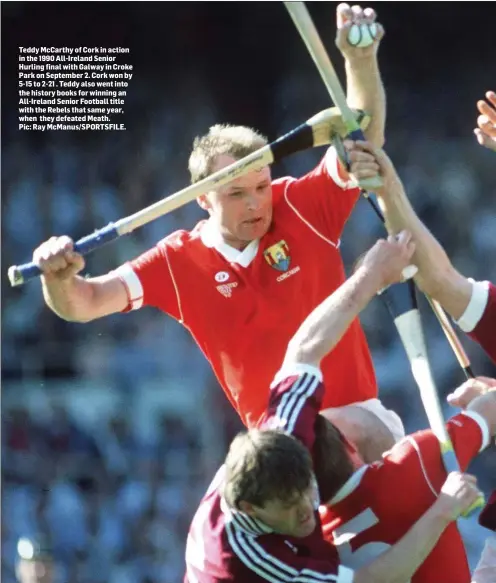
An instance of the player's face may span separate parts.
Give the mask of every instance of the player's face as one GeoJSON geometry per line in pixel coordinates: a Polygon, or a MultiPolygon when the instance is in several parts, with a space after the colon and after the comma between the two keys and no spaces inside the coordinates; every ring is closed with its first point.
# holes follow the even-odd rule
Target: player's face
{"type": "MultiPolygon", "coordinates": [[[[254,171],[237,179],[213,192],[209,193],[202,205],[210,214],[212,218],[217,224],[224,239],[230,245],[242,250],[248,243],[265,235],[269,228],[272,220],[272,193],[270,167],[265,167],[258,171],[254,171]]],[[[236,161],[231,156],[221,155],[217,159],[212,171],[218,170],[236,161]]]]}
{"type": "Polygon", "coordinates": [[[288,502],[284,502],[280,500],[273,500],[267,503],[262,507],[254,507],[256,517],[263,521],[266,525],[270,527],[277,533],[298,538],[303,538],[310,535],[316,527],[316,515],[314,507],[315,495],[315,490],[312,486],[303,494],[298,495],[295,499],[288,502]]]}

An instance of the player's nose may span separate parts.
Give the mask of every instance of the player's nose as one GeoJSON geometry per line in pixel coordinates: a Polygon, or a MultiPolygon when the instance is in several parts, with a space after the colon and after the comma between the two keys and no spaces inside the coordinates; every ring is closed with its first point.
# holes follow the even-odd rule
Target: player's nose
{"type": "Polygon", "coordinates": [[[250,191],[247,195],[245,200],[246,200],[247,209],[251,211],[254,211],[259,210],[260,206],[260,202],[259,197],[258,198],[255,191],[250,191]]]}

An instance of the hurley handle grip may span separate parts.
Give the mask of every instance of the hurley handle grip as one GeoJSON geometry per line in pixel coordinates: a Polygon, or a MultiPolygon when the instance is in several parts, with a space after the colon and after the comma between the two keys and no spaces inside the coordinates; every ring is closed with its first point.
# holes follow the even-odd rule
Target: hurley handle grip
{"type": "MultiPolygon", "coordinates": [[[[110,224],[96,231],[92,234],[79,239],[74,245],[74,251],[82,255],[86,255],[95,250],[118,238],[120,235],[115,224],[110,222],[110,224]]],[[[11,266],[8,270],[8,275],[11,286],[19,286],[34,278],[39,277],[42,273],[39,267],[35,263],[31,262],[17,266],[11,266]]]]}
{"type": "MultiPolygon", "coordinates": [[[[357,179],[357,184],[359,188],[363,190],[365,195],[368,196],[368,192],[372,191],[383,186],[383,181],[380,175],[361,179],[357,179]]],[[[336,150],[338,157],[345,168],[350,172],[350,162],[347,151],[344,147],[342,139],[339,135],[333,137],[332,143],[336,150]]],[[[358,140],[364,140],[365,138],[362,130],[360,129],[352,132],[347,135],[347,138],[358,140]],[[355,136],[362,136],[360,137],[353,137],[355,136]]]]}
{"type": "MultiPolygon", "coordinates": [[[[441,446],[443,461],[447,473],[455,472],[460,471],[460,467],[454,450],[451,445],[449,448],[441,446]]],[[[464,512],[460,515],[464,518],[468,518],[480,509],[484,507],[485,503],[485,498],[482,493],[471,506],[464,512]]]]}

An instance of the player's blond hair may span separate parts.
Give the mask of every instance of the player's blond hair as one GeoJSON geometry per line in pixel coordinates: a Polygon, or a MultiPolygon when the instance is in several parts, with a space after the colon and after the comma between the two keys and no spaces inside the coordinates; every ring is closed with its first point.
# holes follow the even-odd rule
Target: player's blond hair
{"type": "Polygon", "coordinates": [[[195,183],[205,178],[211,174],[216,157],[224,154],[238,160],[254,152],[268,143],[267,138],[254,129],[246,126],[237,126],[226,124],[218,124],[211,127],[206,135],[195,137],[188,165],[192,183],[195,183]]]}
{"type": "Polygon", "coordinates": [[[280,430],[264,430],[252,429],[237,436],[232,442],[225,462],[226,472],[223,488],[223,495],[229,505],[233,508],[239,509],[241,500],[257,506],[261,506],[270,501],[291,502],[311,486],[313,478],[312,459],[306,447],[292,436],[280,430]]]}

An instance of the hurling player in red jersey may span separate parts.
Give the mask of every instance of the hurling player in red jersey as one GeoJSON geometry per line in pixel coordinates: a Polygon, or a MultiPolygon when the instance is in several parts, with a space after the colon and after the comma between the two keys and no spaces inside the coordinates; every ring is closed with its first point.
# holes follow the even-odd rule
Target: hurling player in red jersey
{"type": "MultiPolygon", "coordinates": [[[[300,179],[288,177],[272,181],[269,167],[253,172],[199,198],[199,204],[210,215],[190,232],[180,231],[171,234],[138,258],[101,277],[86,278],[75,275],[85,267],[83,258],[72,251],[73,241],[67,237],[51,238],[34,252],[33,259],[43,271],[42,282],[45,301],[56,314],[70,321],[86,322],[114,313],[152,306],[178,320],[189,330],[212,367],[228,398],[246,426],[255,426],[265,411],[269,385],[283,357],[287,343],[305,317],[344,281],[345,273],[339,249],[343,228],[359,196],[359,190],[349,185],[338,164],[334,151],[330,149],[315,169],[300,179]]],[[[386,410],[377,398],[377,386],[368,346],[359,321],[355,320],[338,346],[322,363],[322,370],[329,387],[323,400],[323,409],[352,405],[347,411],[351,421],[343,429],[354,443],[373,445],[371,457],[375,459],[404,434],[402,422],[394,412],[386,410]]],[[[375,18],[374,10],[341,4],[337,10],[338,29],[336,43],[344,56],[350,106],[368,111],[373,118],[366,132],[372,142],[382,146],[385,115],[385,98],[377,61],[377,50],[384,31],[379,24],[375,42],[367,48],[352,47],[346,40],[351,23],[372,22],[375,18]]],[[[264,145],[266,139],[250,128],[217,125],[211,128],[208,134],[195,141],[189,164],[192,181],[197,181],[264,145]]],[[[362,165],[361,177],[371,176],[375,170],[362,165]]]]}
{"type": "Polygon", "coordinates": [[[258,428],[238,435],[232,443],[224,465],[217,474],[194,516],[188,536],[186,552],[186,583],[255,583],[265,581],[273,583],[320,583],[324,581],[342,583],[405,583],[427,556],[445,529],[474,498],[477,491],[474,477],[451,473],[439,494],[417,514],[396,544],[356,570],[341,565],[334,546],[323,540],[317,511],[320,494],[328,492],[335,478],[330,471],[331,484],[323,471],[318,476],[318,489],[312,465],[312,454],[319,449],[315,441],[317,428],[327,423],[345,453],[338,458],[313,459],[315,465],[337,466],[341,460],[354,473],[346,440],[319,413],[325,391],[319,366],[326,354],[334,348],[353,320],[380,289],[398,281],[414,250],[409,234],[405,232],[396,240],[380,241],[369,251],[353,276],[311,312],[290,341],[280,370],[271,385],[269,403],[258,428]]]}
{"type": "MultiPolygon", "coordinates": [[[[440,303],[443,308],[454,318],[460,328],[481,346],[496,364],[496,286],[488,281],[478,282],[464,276],[456,270],[443,248],[417,216],[407,197],[402,183],[392,163],[385,153],[368,143],[346,143],[352,160],[358,155],[360,159],[356,166],[366,161],[368,166],[374,162],[378,163],[384,182],[384,188],[378,190],[378,196],[386,218],[389,232],[394,233],[407,228],[412,234],[416,244],[416,250],[413,261],[419,270],[415,279],[420,288],[440,303]]],[[[478,119],[478,127],[475,132],[480,143],[491,149],[496,132],[496,94],[488,91],[487,98],[492,107],[483,101],[478,102],[478,107],[481,114],[478,119]]],[[[486,543],[480,565],[474,574],[474,581],[482,583],[496,581],[496,537],[492,536],[486,543]],[[492,570],[488,580],[485,574],[488,570],[492,570]]],[[[480,524],[491,530],[496,531],[496,492],[493,492],[479,518],[480,524]]]]}
{"type": "MultiPolygon", "coordinates": [[[[407,436],[384,455],[382,460],[369,465],[355,463],[355,470],[346,475],[346,464],[337,464],[333,471],[336,477],[326,504],[321,506],[321,519],[325,538],[336,545],[341,561],[352,568],[359,568],[399,540],[422,512],[435,501],[446,478],[439,442],[431,430],[426,430],[407,436]]],[[[474,457],[489,444],[492,436],[496,435],[496,391],[490,389],[495,385],[480,379],[468,381],[456,393],[477,387],[479,396],[469,403],[464,411],[450,419],[447,426],[461,469],[465,470],[474,457]]],[[[444,580],[453,583],[468,583],[472,580],[462,539],[455,522],[447,528],[430,554],[411,579],[412,583],[437,583],[444,580]]],[[[329,458],[333,456],[339,459],[345,448],[338,443],[332,447],[330,442],[317,434],[316,439],[329,458]]]]}

